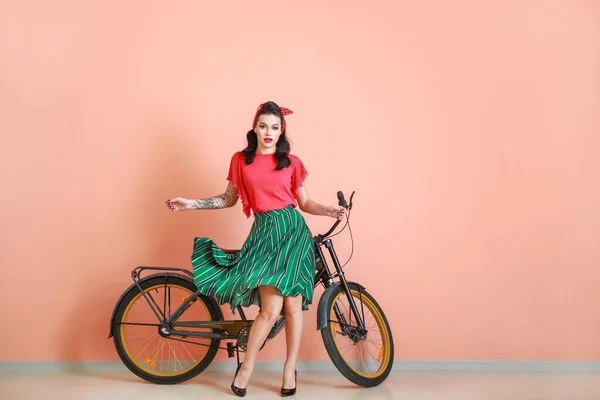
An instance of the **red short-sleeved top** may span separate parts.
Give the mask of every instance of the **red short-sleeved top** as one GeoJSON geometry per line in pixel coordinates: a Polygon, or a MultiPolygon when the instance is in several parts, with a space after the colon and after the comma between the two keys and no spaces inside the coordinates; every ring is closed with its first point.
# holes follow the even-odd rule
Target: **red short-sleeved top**
{"type": "Polygon", "coordinates": [[[297,207],[297,199],[296,190],[302,186],[304,180],[308,174],[304,166],[298,157],[288,154],[292,165],[281,170],[276,170],[278,162],[273,154],[264,154],[256,153],[253,164],[246,165],[246,159],[240,151],[232,156],[227,180],[231,181],[233,185],[237,189],[243,205],[243,211],[249,218],[251,209],[254,213],[282,209],[290,205],[297,207]]]}

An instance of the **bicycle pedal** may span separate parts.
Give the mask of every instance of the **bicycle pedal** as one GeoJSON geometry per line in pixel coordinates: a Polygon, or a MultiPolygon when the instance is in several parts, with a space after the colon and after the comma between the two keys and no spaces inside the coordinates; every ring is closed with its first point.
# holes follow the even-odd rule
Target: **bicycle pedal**
{"type": "Polygon", "coordinates": [[[229,358],[233,358],[235,356],[234,351],[235,353],[235,346],[230,342],[228,342],[227,345],[227,350],[228,356],[229,358]]]}

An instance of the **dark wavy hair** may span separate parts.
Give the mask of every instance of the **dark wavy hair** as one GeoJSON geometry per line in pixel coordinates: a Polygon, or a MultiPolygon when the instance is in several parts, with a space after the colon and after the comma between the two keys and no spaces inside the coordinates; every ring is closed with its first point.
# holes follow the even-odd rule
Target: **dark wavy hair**
{"type": "MultiPolygon", "coordinates": [[[[280,170],[288,167],[292,164],[288,155],[290,151],[291,144],[287,136],[287,127],[281,134],[276,144],[275,158],[277,159],[278,163],[276,170],[280,170]]],[[[254,161],[255,155],[258,145],[258,138],[256,133],[253,129],[247,132],[247,147],[241,152],[246,160],[246,164],[250,164],[254,161]]],[[[280,118],[282,128],[284,119],[279,106],[270,100],[269,102],[264,103],[257,117],[264,114],[276,116],[280,118]]]]}

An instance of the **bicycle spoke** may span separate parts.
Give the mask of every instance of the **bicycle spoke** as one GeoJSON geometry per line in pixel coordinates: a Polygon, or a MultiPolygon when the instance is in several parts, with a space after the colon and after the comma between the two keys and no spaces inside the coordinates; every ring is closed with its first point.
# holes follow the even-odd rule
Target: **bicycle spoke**
{"type": "Polygon", "coordinates": [[[350,351],[354,349],[355,349],[356,346],[352,345],[354,346],[349,347],[345,352],[341,353],[343,355],[347,354],[350,351]]]}
{"type": "Polygon", "coordinates": [[[354,343],[351,343],[345,346],[341,347],[338,346],[338,348],[340,351],[347,348],[348,347],[353,347],[354,345],[354,343]]]}
{"type": "Polygon", "coordinates": [[[178,359],[177,358],[175,351],[172,346],[170,342],[167,342],[167,344],[172,352],[174,361],[181,366],[178,359]]]}
{"type": "Polygon", "coordinates": [[[375,358],[372,353],[370,351],[367,346],[363,344],[363,345],[360,346],[363,347],[370,356],[375,360],[376,360],[376,356],[375,358]]]}
{"type": "MultiPolygon", "coordinates": [[[[139,356],[152,342],[156,337],[161,337],[157,335],[159,334],[155,334],[150,336],[149,337],[146,341],[145,340],[146,344],[140,351],[137,355],[139,356]]],[[[138,346],[138,347],[144,344],[145,343],[143,343],[138,346]]]]}
{"type": "MultiPolygon", "coordinates": [[[[144,347],[143,349],[138,352],[137,357],[140,358],[144,359],[144,355],[143,354],[147,347],[150,346],[151,343],[155,341],[153,340],[156,339],[156,336],[151,338],[153,339],[149,341],[148,342],[144,347]]],[[[160,340],[159,338],[159,342],[160,344],[160,340]]],[[[160,336],[159,337],[160,339],[160,336]]]]}
{"type": "Polygon", "coordinates": [[[361,362],[364,368],[364,370],[362,371],[368,372],[368,370],[366,366],[362,357],[362,351],[360,351],[360,346],[357,346],[357,350],[360,362],[361,362]]]}
{"type": "MultiPolygon", "coordinates": [[[[137,344],[132,350],[134,350],[134,351],[138,349],[142,346],[147,346],[150,341],[154,339],[154,336],[152,335],[148,336],[147,335],[146,339],[137,344]]],[[[143,349],[142,350],[143,352],[143,349]]]]}
{"type": "Polygon", "coordinates": [[[161,369],[164,364],[164,350],[166,342],[167,341],[163,341],[161,347],[161,360],[160,358],[161,365],[161,369]]]}
{"type": "Polygon", "coordinates": [[[158,344],[157,349],[153,357],[152,358],[154,361],[157,358],[158,354],[162,348],[163,348],[164,344],[162,346],[159,342],[159,346],[158,344]]]}
{"type": "Polygon", "coordinates": [[[186,346],[183,346],[186,351],[191,358],[194,363],[196,362],[195,358],[194,357],[189,351],[186,346]]]}

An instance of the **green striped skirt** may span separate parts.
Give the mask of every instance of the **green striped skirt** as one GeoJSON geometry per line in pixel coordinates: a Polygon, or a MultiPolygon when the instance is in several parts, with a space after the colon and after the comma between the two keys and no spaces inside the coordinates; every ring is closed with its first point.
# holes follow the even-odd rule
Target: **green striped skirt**
{"type": "Polygon", "coordinates": [[[195,238],[192,259],[194,282],[200,293],[209,296],[214,296],[219,304],[229,304],[232,311],[239,305],[246,307],[254,304],[260,307],[260,298],[258,287],[264,285],[276,287],[282,296],[303,296],[303,310],[307,310],[312,301],[314,285],[315,258],[311,234],[302,215],[292,205],[287,208],[254,214],[255,219],[248,236],[239,253],[235,254],[226,253],[209,238],[195,238]]]}

